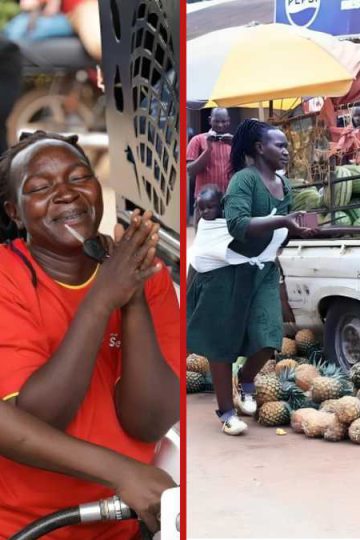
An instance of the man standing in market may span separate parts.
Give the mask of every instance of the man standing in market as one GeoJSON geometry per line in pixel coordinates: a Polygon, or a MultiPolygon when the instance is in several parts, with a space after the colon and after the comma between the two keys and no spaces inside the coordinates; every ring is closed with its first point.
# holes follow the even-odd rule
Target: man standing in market
{"type": "Polygon", "coordinates": [[[216,184],[221,192],[225,192],[229,182],[229,158],[233,136],[228,132],[230,123],[230,117],[227,109],[223,108],[214,108],[209,118],[210,130],[206,133],[202,133],[192,137],[187,147],[187,169],[190,177],[195,177],[195,199],[203,186],[207,184],[216,184]]]}

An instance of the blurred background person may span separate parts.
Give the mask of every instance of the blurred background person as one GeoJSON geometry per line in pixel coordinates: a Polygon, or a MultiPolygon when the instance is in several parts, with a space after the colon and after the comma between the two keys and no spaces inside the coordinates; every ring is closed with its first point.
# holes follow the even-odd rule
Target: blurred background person
{"type": "Polygon", "coordinates": [[[7,36],[11,39],[39,40],[54,37],[62,37],[71,36],[73,33],[77,34],[85,49],[95,60],[99,61],[101,57],[101,42],[98,0],[20,0],[19,5],[22,12],[14,18],[5,29],[7,36]]]}
{"type": "MultiPolygon", "coordinates": [[[[64,0],[60,3],[63,11],[68,17],[76,33],[79,37],[83,45],[89,54],[98,61],[101,59],[101,44],[100,23],[98,1],[96,0],[64,0]]],[[[55,2],[58,0],[48,0],[55,2]]]]}
{"type": "Polygon", "coordinates": [[[7,120],[17,99],[20,94],[22,78],[22,65],[21,54],[17,45],[8,40],[5,36],[0,35],[0,155],[7,149],[7,120]]]}

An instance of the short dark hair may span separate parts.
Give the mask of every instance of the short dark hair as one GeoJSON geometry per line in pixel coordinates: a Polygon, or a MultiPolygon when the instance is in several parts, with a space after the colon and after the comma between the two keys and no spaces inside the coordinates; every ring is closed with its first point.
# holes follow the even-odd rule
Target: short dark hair
{"type": "Polygon", "coordinates": [[[230,172],[233,174],[246,167],[246,156],[256,158],[256,149],[255,144],[258,142],[263,142],[266,136],[269,131],[279,129],[272,125],[255,119],[247,119],[241,122],[236,131],[233,138],[230,156],[230,172]]]}
{"type": "Polygon", "coordinates": [[[213,117],[216,113],[221,112],[225,112],[229,117],[229,113],[227,108],[220,107],[216,107],[211,110],[210,117],[213,117]]]}
{"type": "Polygon", "coordinates": [[[216,184],[205,184],[201,189],[197,195],[196,198],[197,199],[207,194],[213,195],[219,198],[220,200],[223,196],[223,193],[216,184]]]}
{"type": "Polygon", "coordinates": [[[55,133],[39,130],[33,133],[22,133],[17,144],[12,146],[0,156],[0,242],[4,242],[7,240],[11,240],[19,236],[19,232],[14,222],[12,222],[5,212],[4,206],[4,202],[11,199],[11,177],[10,173],[12,162],[15,156],[23,150],[41,140],[49,139],[62,141],[73,146],[83,156],[87,163],[91,166],[90,162],[80,145],[77,144],[78,136],[74,135],[65,136],[55,133]]]}

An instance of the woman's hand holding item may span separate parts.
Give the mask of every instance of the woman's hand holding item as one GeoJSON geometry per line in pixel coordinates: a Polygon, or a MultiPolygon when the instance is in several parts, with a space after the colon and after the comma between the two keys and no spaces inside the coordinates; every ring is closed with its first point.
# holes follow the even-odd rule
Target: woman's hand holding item
{"type": "Polygon", "coordinates": [[[176,485],[172,478],[164,471],[151,465],[147,465],[133,460],[129,461],[129,467],[121,467],[121,469],[118,481],[115,480],[116,491],[122,501],[135,511],[139,518],[144,521],[147,527],[154,533],[160,529],[161,496],[164,491],[171,488],[176,487],[176,485]]]}
{"type": "Polygon", "coordinates": [[[318,230],[317,228],[311,228],[300,226],[298,221],[299,217],[306,212],[300,211],[298,212],[294,212],[284,217],[284,225],[288,230],[290,236],[295,237],[306,238],[310,238],[316,235],[318,230]]]}

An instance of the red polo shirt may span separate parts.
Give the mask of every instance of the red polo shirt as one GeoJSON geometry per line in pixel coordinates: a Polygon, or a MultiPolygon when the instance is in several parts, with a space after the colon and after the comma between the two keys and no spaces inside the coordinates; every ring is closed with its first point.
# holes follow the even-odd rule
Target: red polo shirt
{"type": "MultiPolygon", "coordinates": [[[[229,161],[231,146],[222,141],[215,141],[212,146],[212,150],[209,161],[205,169],[196,175],[195,190],[195,198],[203,186],[210,183],[212,184],[216,184],[221,191],[225,193],[230,179],[229,176],[229,161]]],[[[207,149],[207,133],[203,133],[195,136],[188,142],[186,157],[187,161],[194,161],[207,149]]]]}
{"type": "MultiPolygon", "coordinates": [[[[36,273],[38,284],[34,287],[29,269],[9,247],[0,246],[0,398],[4,399],[19,392],[22,386],[32,373],[41,367],[56,350],[68,328],[81,301],[91,286],[91,282],[75,288],[65,287],[52,280],[37,264],[22,241],[17,241],[13,244],[27,257],[36,273]]],[[[62,508],[96,500],[113,494],[102,486],[59,474],[47,472],[17,464],[4,458],[0,458],[0,539],[4,540],[35,519],[62,508]]],[[[87,394],[77,414],[67,431],[77,437],[111,449],[146,463],[151,462],[154,452],[154,445],[140,442],[128,436],[118,422],[114,402],[114,387],[121,368],[121,343],[120,339],[121,313],[118,309],[110,317],[87,394]]],[[[178,373],[179,365],[179,324],[177,298],[166,267],[147,282],[145,291],[160,347],[165,358],[174,371],[178,373]]],[[[95,539],[100,540],[131,539],[136,537],[138,528],[136,521],[92,524],[61,529],[46,537],[52,540],[68,539],[87,540],[95,539]]]]}

